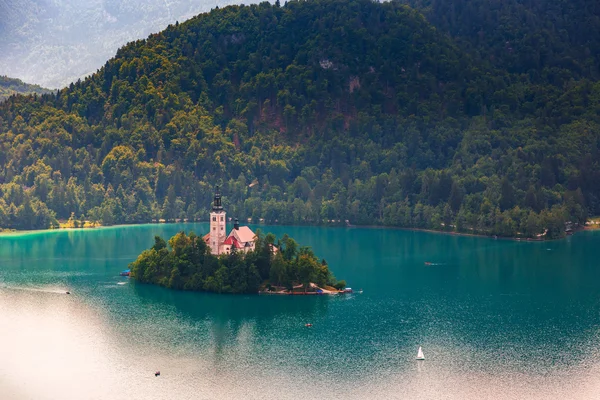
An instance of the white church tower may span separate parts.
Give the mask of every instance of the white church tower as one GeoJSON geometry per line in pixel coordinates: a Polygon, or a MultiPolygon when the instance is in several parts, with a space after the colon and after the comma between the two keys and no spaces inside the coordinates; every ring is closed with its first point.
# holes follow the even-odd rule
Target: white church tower
{"type": "Polygon", "coordinates": [[[218,255],[222,253],[222,245],[226,238],[226,213],[223,209],[221,202],[221,197],[218,185],[216,188],[212,210],[210,214],[210,233],[209,246],[213,255],[218,255]]]}

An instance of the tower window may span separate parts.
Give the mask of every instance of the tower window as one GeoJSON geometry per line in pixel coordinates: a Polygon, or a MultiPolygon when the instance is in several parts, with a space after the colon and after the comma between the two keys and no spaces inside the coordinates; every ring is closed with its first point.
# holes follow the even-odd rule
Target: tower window
{"type": "Polygon", "coordinates": [[[224,217],[222,215],[221,218],[221,222],[224,221],[224,217]]]}
{"type": "Polygon", "coordinates": [[[224,229],[222,225],[221,227],[221,231],[225,230],[224,229]]]}
{"type": "Polygon", "coordinates": [[[216,227],[213,227],[213,231],[217,230],[216,229],[216,227]]]}
{"type": "Polygon", "coordinates": [[[212,219],[215,223],[216,222],[216,218],[214,215],[212,219]]]}

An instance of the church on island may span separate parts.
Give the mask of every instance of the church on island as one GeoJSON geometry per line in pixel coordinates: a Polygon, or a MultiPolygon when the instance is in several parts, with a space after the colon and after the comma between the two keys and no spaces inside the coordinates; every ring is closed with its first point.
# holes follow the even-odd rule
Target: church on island
{"type": "Polygon", "coordinates": [[[203,238],[210,248],[213,255],[229,254],[233,251],[240,251],[247,252],[255,249],[255,234],[248,226],[240,226],[237,218],[235,219],[233,228],[227,236],[226,233],[226,213],[222,206],[219,188],[217,187],[215,192],[212,210],[210,214],[210,231],[203,238]]]}

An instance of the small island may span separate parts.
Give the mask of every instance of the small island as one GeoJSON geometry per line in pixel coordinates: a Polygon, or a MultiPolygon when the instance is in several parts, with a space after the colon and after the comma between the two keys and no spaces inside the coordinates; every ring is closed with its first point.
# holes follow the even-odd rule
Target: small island
{"type": "Polygon", "coordinates": [[[297,242],[286,234],[280,240],[272,234],[263,235],[259,230],[255,233],[247,226],[240,227],[236,218],[232,231],[226,236],[226,215],[221,204],[221,197],[217,187],[210,219],[210,232],[204,236],[198,236],[193,233],[180,232],[167,241],[156,235],[154,245],[140,254],[136,260],[130,264],[130,276],[140,282],[160,285],[172,289],[226,293],[312,294],[336,294],[342,292],[346,285],[345,281],[337,281],[329,269],[325,260],[319,260],[310,248],[299,246],[297,242]]]}

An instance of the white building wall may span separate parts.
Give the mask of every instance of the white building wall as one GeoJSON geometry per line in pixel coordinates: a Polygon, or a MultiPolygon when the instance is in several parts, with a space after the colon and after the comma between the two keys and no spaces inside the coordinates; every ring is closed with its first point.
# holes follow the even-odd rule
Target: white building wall
{"type": "MultiPolygon", "coordinates": [[[[245,242],[243,242],[238,234],[238,233],[234,228],[230,234],[229,236],[234,236],[237,241],[244,245],[247,243],[245,242]]],[[[253,240],[251,243],[250,241],[251,246],[249,247],[245,247],[242,249],[241,250],[246,253],[255,249],[255,244],[253,240]]]]}

